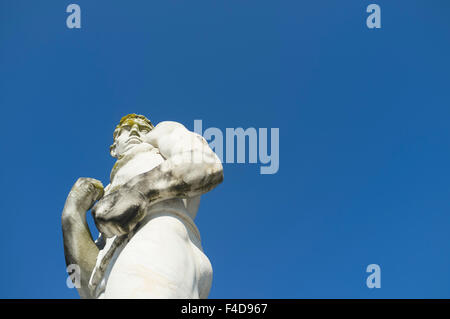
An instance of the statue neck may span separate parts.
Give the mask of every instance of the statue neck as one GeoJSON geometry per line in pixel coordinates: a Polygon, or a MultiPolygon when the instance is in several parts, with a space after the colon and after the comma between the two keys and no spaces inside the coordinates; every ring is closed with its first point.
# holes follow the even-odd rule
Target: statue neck
{"type": "Polygon", "coordinates": [[[160,154],[158,149],[147,143],[142,143],[137,145],[119,157],[114,166],[111,172],[110,176],[111,190],[122,185],[134,177],[138,175],[149,171],[163,162],[164,158],[160,154]]]}

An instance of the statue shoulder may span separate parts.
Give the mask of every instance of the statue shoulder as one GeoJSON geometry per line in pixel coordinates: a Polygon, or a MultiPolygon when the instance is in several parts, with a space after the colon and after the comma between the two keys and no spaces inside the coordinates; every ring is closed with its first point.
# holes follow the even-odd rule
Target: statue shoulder
{"type": "Polygon", "coordinates": [[[182,134],[183,134],[191,132],[182,124],[177,122],[171,121],[164,121],[159,123],[154,127],[154,128],[149,134],[150,137],[153,138],[152,137],[156,139],[166,136],[173,135],[174,133],[177,135],[181,133],[182,134]]]}
{"type": "Polygon", "coordinates": [[[185,126],[180,123],[172,121],[164,121],[159,123],[147,134],[145,141],[150,144],[159,149],[162,154],[166,157],[171,153],[170,149],[175,145],[180,144],[186,144],[192,137],[196,135],[195,133],[188,130],[185,126]]]}
{"type": "Polygon", "coordinates": [[[182,124],[178,122],[172,121],[164,121],[157,124],[154,129],[163,130],[172,130],[177,128],[181,128],[186,129],[186,127],[182,124]]]}

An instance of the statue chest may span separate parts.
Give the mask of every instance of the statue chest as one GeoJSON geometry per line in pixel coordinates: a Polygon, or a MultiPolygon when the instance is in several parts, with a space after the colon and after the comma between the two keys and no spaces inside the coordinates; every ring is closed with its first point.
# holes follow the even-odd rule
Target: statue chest
{"type": "Polygon", "coordinates": [[[155,148],[150,151],[136,153],[130,158],[125,158],[117,162],[111,174],[111,183],[108,189],[107,193],[108,193],[116,189],[134,177],[143,173],[147,172],[151,170],[162,163],[164,159],[156,148],[155,148]]]}

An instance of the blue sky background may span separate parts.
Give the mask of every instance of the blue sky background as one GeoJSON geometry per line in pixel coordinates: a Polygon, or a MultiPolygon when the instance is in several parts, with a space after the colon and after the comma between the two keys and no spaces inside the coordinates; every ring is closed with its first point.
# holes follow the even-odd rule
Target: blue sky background
{"type": "Polygon", "coordinates": [[[196,222],[201,232],[204,248],[212,263],[215,273],[210,298],[450,298],[450,26],[448,1],[375,1],[382,9],[382,29],[370,31],[366,26],[366,7],[373,1],[264,1],[260,0],[194,1],[42,1],[0,0],[0,101],[2,121],[0,179],[2,225],[0,235],[0,298],[79,298],[75,290],[67,289],[60,217],[67,194],[78,176],[95,177],[107,185],[113,161],[108,152],[114,127],[123,115],[134,112],[146,115],[154,122],[177,120],[192,130],[194,119],[202,119],[204,128],[280,127],[280,169],[276,175],[259,175],[259,164],[224,164],[225,182],[203,197],[196,222]],[[65,25],[67,4],[78,3],[82,10],[82,29],[68,29],[65,25]],[[381,289],[366,288],[366,265],[373,263],[381,265],[381,289]]]}

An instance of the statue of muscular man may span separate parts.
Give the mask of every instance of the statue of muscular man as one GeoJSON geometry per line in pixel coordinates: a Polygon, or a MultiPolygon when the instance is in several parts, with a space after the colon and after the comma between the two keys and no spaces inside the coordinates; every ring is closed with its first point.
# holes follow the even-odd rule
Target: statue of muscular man
{"type": "Polygon", "coordinates": [[[199,232],[193,221],[198,209],[200,196],[216,187],[223,179],[222,164],[203,137],[186,129],[183,125],[175,122],[162,122],[155,126],[143,115],[130,114],[122,118],[114,133],[114,142],[110,149],[111,155],[117,159],[111,173],[110,184],[104,189],[100,181],[90,178],[80,178],[70,190],[62,215],[62,224],[66,265],[78,265],[80,272],[80,285],[77,289],[82,298],[207,298],[212,283],[212,268],[208,258],[203,252],[199,232]],[[94,242],[86,220],[86,213],[90,208],[100,235],[94,242]]]}

